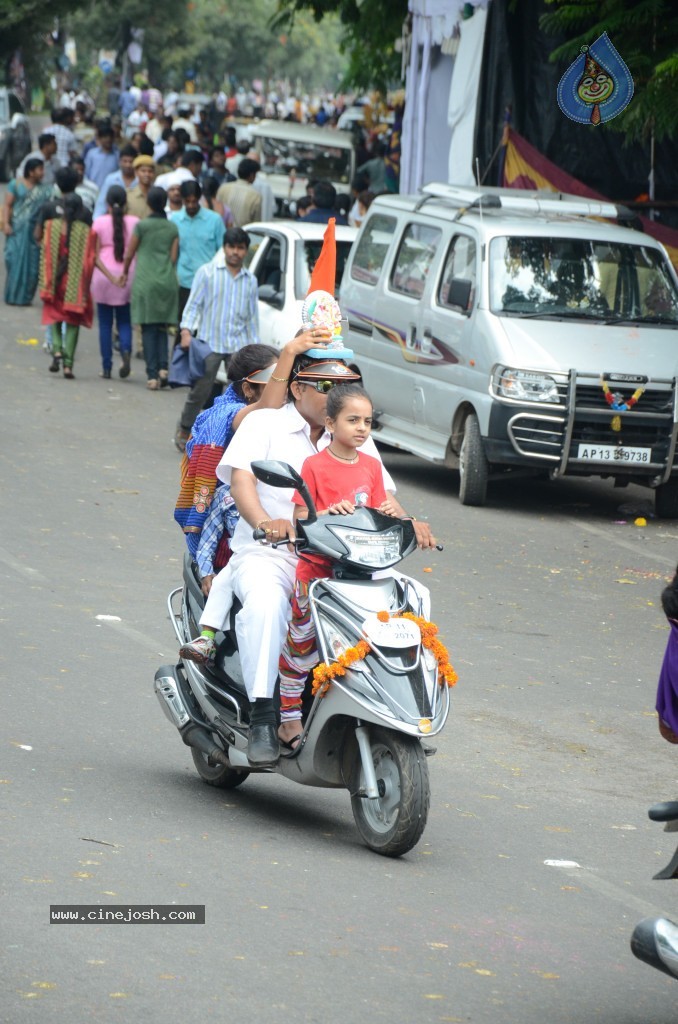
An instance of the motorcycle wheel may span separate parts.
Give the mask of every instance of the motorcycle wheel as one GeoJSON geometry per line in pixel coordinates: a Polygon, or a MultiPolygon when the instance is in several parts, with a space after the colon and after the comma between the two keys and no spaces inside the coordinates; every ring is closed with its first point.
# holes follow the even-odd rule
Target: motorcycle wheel
{"type": "MultiPolygon", "coordinates": [[[[376,726],[371,732],[371,748],[380,795],[378,799],[355,796],[351,797],[354,819],[364,841],[370,849],[384,856],[397,857],[406,853],[416,845],[424,831],[430,803],[430,791],[427,762],[419,740],[376,726]]],[[[362,765],[358,772],[359,779],[358,788],[363,788],[365,783],[362,765]]]]}
{"type": "Polygon", "coordinates": [[[226,766],[210,762],[206,755],[201,751],[191,747],[191,753],[197,771],[203,781],[208,785],[219,788],[233,789],[241,785],[249,775],[249,771],[232,769],[226,766]]]}

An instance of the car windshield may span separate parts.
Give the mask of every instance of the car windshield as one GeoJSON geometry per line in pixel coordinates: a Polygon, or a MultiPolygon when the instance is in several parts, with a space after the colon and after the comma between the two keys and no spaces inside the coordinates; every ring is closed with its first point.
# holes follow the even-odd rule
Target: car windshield
{"type": "Polygon", "coordinates": [[[350,175],[351,150],[347,148],[264,137],[261,142],[262,171],[268,174],[288,175],[293,169],[299,177],[328,179],[333,182],[348,183],[350,175]]]}
{"type": "MultiPolygon", "coordinates": [[[[308,292],[312,272],[322,248],[323,238],[316,239],[296,243],[295,290],[296,299],[304,299],[308,292]]],[[[338,295],[346,261],[351,248],[351,241],[336,241],[336,268],[335,295],[338,295]]]]}
{"type": "Polygon", "coordinates": [[[678,324],[678,293],[669,268],[661,252],[650,246],[571,238],[516,237],[494,237],[490,247],[490,308],[495,314],[540,317],[568,317],[610,320],[634,320],[678,324]]]}

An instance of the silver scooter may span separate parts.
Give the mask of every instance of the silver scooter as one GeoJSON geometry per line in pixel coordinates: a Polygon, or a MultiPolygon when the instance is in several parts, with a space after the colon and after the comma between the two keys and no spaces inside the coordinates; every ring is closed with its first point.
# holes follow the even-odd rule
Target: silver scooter
{"type": "MultiPolygon", "coordinates": [[[[631,938],[631,949],[636,957],[673,978],[678,980],[678,925],[665,918],[646,918],[636,926],[631,938]]],[[[651,820],[665,823],[665,832],[678,832],[678,801],[669,801],[652,806],[648,813],[651,820]]],[[[669,864],[654,876],[654,879],[678,879],[678,847],[669,864]]]]}
{"type": "MultiPolygon", "coordinates": [[[[328,665],[363,639],[369,643],[369,653],[332,680],[325,694],[306,699],[302,738],[294,750],[283,750],[276,765],[259,769],[247,761],[247,746],[250,707],[239,661],[235,628],[237,601],[224,634],[217,634],[218,650],[214,661],[203,666],[188,660],[157,669],[154,687],[163,710],[190,748],[196,768],[204,783],[221,788],[237,788],[253,771],[273,772],[306,786],[349,789],[356,826],[368,847],[383,855],[395,857],[410,851],[420,839],[426,824],[430,799],[427,759],[436,749],[422,746],[421,740],[438,734],[446,723],[450,705],[449,687],[439,677],[437,658],[424,644],[419,624],[401,616],[404,612],[422,615],[422,601],[411,581],[395,574],[373,579],[374,571],[391,569],[417,547],[412,522],[395,519],[364,507],[347,516],[318,516],[300,474],[283,462],[252,463],[255,477],[271,486],[297,489],[308,506],[308,519],[297,521],[296,551],[323,555],[333,561],[333,577],[313,581],[308,592],[321,657],[328,665]],[[389,611],[388,621],[376,613],[389,611]]],[[[180,645],[197,637],[204,601],[195,564],[185,555],[182,586],[169,593],[168,611],[180,645]]],[[[263,531],[254,531],[255,539],[264,540],[263,531]]]]}

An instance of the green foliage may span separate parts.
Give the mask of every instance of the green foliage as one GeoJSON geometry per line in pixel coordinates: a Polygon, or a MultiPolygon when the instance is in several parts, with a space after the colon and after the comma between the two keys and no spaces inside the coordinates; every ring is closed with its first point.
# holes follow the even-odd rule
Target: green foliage
{"type": "Polygon", "coordinates": [[[239,80],[287,78],[300,78],[306,89],[325,85],[335,89],[346,63],[339,51],[340,26],[337,19],[331,19],[322,32],[308,13],[299,19],[290,33],[284,35],[273,22],[277,0],[165,0],[159,5],[156,0],[101,0],[71,20],[79,51],[91,62],[98,48],[122,50],[124,25],[144,27],[143,62],[153,83],[183,89],[188,70],[195,72],[197,91],[211,91],[220,87],[227,75],[235,75],[239,80]]]}
{"type": "Polygon", "coordinates": [[[0,0],[0,65],[5,65],[17,49],[21,48],[27,69],[42,67],[43,73],[46,65],[51,65],[50,57],[54,52],[51,48],[49,34],[55,23],[55,19],[87,2],[87,0],[0,0]]]}
{"type": "Polygon", "coordinates": [[[575,59],[583,44],[590,44],[605,31],[629,68],[634,81],[634,97],[626,110],[604,127],[625,133],[628,141],[645,140],[652,131],[658,140],[678,136],[678,14],[673,0],[545,0],[554,9],[540,18],[541,28],[549,33],[568,35],[568,41],[554,49],[550,59],[557,62],[575,59]]]}
{"type": "Polygon", "coordinates": [[[324,24],[328,16],[337,15],[345,31],[341,48],[348,56],[348,66],[343,84],[362,90],[377,88],[383,93],[400,78],[401,58],[394,45],[396,40],[400,38],[403,24],[408,14],[408,0],[311,0],[278,0],[279,11],[275,24],[282,26],[294,24],[301,12],[310,11],[315,20],[324,24]]]}

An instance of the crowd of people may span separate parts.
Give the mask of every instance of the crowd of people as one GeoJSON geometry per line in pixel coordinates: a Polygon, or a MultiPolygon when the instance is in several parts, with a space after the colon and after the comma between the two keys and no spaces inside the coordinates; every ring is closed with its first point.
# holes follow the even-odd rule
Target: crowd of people
{"type": "MultiPolygon", "coordinates": [[[[248,139],[237,140],[234,124],[221,124],[215,136],[211,119],[180,103],[168,114],[158,90],[140,97],[111,89],[108,117],[93,120],[85,96],[52,111],[51,120],[7,187],[3,213],[6,270],[5,303],[30,306],[38,290],[52,371],[72,380],[80,327],[92,327],[96,307],[103,380],[112,377],[115,347],[120,352],[119,376],[130,377],[134,352],[145,359],[148,390],[156,391],[170,385],[170,338],[188,353],[191,391],[177,428],[177,446],[183,449],[196,416],[209,396],[222,356],[258,339],[256,283],[243,266],[249,240],[243,229],[249,222],[272,219],[277,209],[273,192],[259,174],[260,165],[248,139]],[[228,268],[234,285],[225,289],[219,270],[228,268]],[[219,283],[205,284],[214,260],[219,283]],[[216,288],[218,294],[199,294],[203,287],[216,288]],[[195,282],[199,286],[193,302],[189,302],[195,282]]],[[[358,224],[383,180],[377,165],[384,155],[377,146],[374,156],[363,163],[349,195],[338,196],[330,181],[310,181],[295,215],[325,224],[332,215],[341,223],[358,224]]]]}

